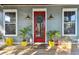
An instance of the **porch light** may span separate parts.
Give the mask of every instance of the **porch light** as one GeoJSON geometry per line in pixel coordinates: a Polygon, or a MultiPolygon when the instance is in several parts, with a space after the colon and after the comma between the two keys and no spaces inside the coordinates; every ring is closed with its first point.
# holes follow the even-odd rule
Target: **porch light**
{"type": "Polygon", "coordinates": [[[53,18],[54,18],[51,13],[50,16],[49,15],[48,20],[52,19],[53,18]]]}
{"type": "Polygon", "coordinates": [[[26,18],[27,20],[31,19],[31,18],[28,14],[26,18]]]}

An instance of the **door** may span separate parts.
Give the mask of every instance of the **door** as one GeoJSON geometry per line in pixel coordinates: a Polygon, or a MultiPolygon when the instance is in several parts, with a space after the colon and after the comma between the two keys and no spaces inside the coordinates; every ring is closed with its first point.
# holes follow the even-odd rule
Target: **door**
{"type": "Polygon", "coordinates": [[[47,12],[44,11],[34,11],[34,42],[45,42],[45,38],[46,34],[45,35],[46,30],[45,32],[46,28],[45,30],[46,27],[45,25],[46,23],[46,18],[44,17],[46,17],[45,13],[47,12]]]}

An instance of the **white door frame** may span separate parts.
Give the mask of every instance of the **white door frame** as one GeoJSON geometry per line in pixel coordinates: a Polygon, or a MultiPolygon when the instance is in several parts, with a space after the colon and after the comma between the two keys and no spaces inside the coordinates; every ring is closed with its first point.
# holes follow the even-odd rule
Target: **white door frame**
{"type": "Polygon", "coordinates": [[[46,20],[45,25],[46,26],[45,29],[45,44],[47,44],[47,9],[45,8],[33,8],[32,13],[33,17],[32,15],[32,29],[33,41],[32,41],[34,44],[34,11],[45,11],[45,17],[46,15],[45,20],[46,20]]]}

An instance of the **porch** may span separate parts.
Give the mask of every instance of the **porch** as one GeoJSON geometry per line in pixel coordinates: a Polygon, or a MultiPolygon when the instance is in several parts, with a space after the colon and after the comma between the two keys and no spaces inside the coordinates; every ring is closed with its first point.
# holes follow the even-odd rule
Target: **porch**
{"type": "MultiPolygon", "coordinates": [[[[68,37],[66,41],[71,41],[72,45],[71,51],[71,55],[74,54],[79,54],[78,48],[79,49],[77,46],[78,46],[79,36],[79,27],[76,25],[79,25],[79,21],[78,18],[79,20],[78,14],[79,16],[79,5],[7,5],[3,4],[5,5],[0,5],[1,9],[0,7],[0,34],[2,37],[0,40],[0,45],[5,43],[5,39],[8,37],[12,37],[14,41],[15,42],[12,42],[17,45],[10,46],[2,46],[0,49],[1,49],[0,52],[1,55],[6,54],[12,54],[17,55],[21,54],[26,55],[42,55],[40,54],[49,55],[55,55],[56,51],[57,48],[51,49],[48,51],[46,51],[48,42],[50,41],[50,39],[54,40],[58,39],[57,40],[62,42],[62,38],[66,36],[67,37],[68,37]],[[22,39],[25,39],[29,44],[28,46],[24,47],[23,47],[19,45],[16,44],[20,44],[20,42],[25,41],[22,39]],[[25,29],[26,29],[25,31],[30,27],[30,29],[31,29],[29,33],[28,34],[28,30],[27,33],[21,33],[24,34],[24,36],[20,35],[22,36],[19,35],[22,30],[25,29]],[[34,46],[35,42],[36,44],[37,42],[42,43],[44,43],[44,46],[43,44],[34,46]],[[51,32],[48,34],[51,34],[52,32],[52,36],[55,36],[51,38],[51,36],[46,33],[51,32]],[[58,38],[57,38],[55,34],[57,34],[58,38]],[[53,34],[53,32],[54,32],[56,33],[53,34]],[[27,34],[27,38],[26,36],[27,34]],[[48,37],[49,35],[50,37],[48,37]]],[[[60,54],[64,54],[62,53],[64,52],[60,53],[60,54]]],[[[67,53],[66,53],[67,55],[69,54],[67,53]]]]}
{"type": "MultiPolygon", "coordinates": [[[[32,26],[31,29],[30,34],[31,32],[31,37],[28,33],[28,38],[30,38],[33,40],[28,39],[30,40],[27,39],[28,42],[30,43],[34,43],[34,41],[36,41],[40,42],[42,39],[42,43],[43,42],[47,44],[49,40],[47,33],[50,31],[58,31],[62,37],[65,36],[70,36],[70,37],[72,41],[76,41],[77,42],[79,38],[79,33],[78,29],[79,29],[77,25],[79,24],[79,22],[78,24],[79,20],[76,19],[79,19],[79,17],[77,17],[79,13],[78,11],[79,11],[78,9],[79,7],[78,5],[8,5],[2,4],[4,5],[0,5],[1,9],[0,7],[0,16],[1,14],[0,19],[0,33],[3,37],[3,39],[4,39],[9,36],[14,38],[14,42],[18,44],[18,43],[22,41],[22,37],[18,34],[20,34],[20,31],[19,30],[25,27],[29,27],[30,25],[32,26]],[[44,28],[42,28],[39,30],[35,30],[37,29],[34,29],[38,27],[38,29],[41,27],[39,26],[38,26],[39,24],[37,25],[37,22],[36,24],[34,20],[35,20],[33,15],[35,14],[33,13],[37,11],[41,11],[45,12],[45,16],[42,16],[46,18],[45,19],[43,22],[46,24],[40,24],[44,26],[42,27],[44,28]],[[13,16],[11,16],[13,20],[10,20],[8,17],[8,21],[6,17],[5,19],[5,15],[7,17],[6,15],[9,15],[7,14],[11,15],[13,16]],[[43,35],[41,36],[45,38],[43,39],[41,38],[37,39],[38,36],[40,36],[43,35]],[[69,19],[72,19],[70,20],[68,20],[67,17],[69,17],[69,19]],[[68,13],[66,12],[70,12],[68,14],[70,15],[66,15],[68,13]],[[64,13],[65,11],[65,16],[64,17],[64,13]],[[38,34],[42,33],[41,35],[38,34]],[[71,16],[73,17],[71,18],[70,18],[71,16]],[[73,16],[71,15],[75,15],[73,16]],[[74,19],[75,17],[75,21],[74,19]],[[64,24],[65,22],[65,26],[64,24]],[[36,25],[34,25],[35,23],[36,25]],[[43,29],[42,31],[41,29],[43,29]],[[72,11],[74,12],[71,12],[72,11]],[[28,19],[29,18],[31,19],[28,19]],[[68,24],[70,25],[67,25],[68,24]]],[[[0,40],[0,41],[6,41],[4,40],[0,40]]],[[[37,13],[36,16],[38,15],[37,13]]],[[[4,42],[0,42],[2,43],[4,42]]]]}
{"type": "Polygon", "coordinates": [[[60,52],[57,54],[56,52],[56,48],[53,48],[48,51],[46,51],[47,47],[47,45],[39,44],[41,45],[32,46],[34,45],[28,45],[27,47],[23,47],[19,45],[7,46],[1,46],[0,49],[0,55],[75,55],[79,55],[79,45],[73,44],[72,46],[71,53],[69,54],[66,52],[60,52]]]}

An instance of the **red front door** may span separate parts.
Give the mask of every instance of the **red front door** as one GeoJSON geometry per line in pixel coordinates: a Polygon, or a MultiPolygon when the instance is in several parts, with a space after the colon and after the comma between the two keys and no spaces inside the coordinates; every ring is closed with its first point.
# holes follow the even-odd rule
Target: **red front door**
{"type": "Polygon", "coordinates": [[[47,12],[43,11],[34,11],[34,42],[45,42],[45,21],[46,23],[45,16],[46,16],[45,13],[47,12]]]}

